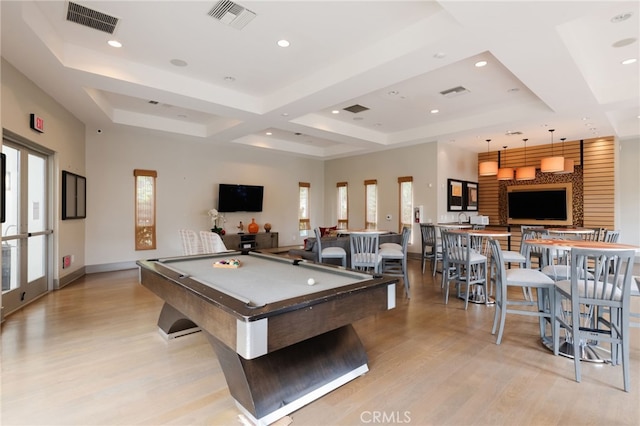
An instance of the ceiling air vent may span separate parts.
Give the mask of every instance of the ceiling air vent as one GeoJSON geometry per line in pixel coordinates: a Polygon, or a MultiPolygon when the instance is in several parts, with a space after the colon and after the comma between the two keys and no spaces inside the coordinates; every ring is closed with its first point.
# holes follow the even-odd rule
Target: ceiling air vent
{"type": "Polygon", "coordinates": [[[236,29],[243,29],[249,22],[255,18],[256,14],[250,10],[238,4],[228,0],[221,0],[212,7],[212,9],[207,13],[214,18],[236,29]]]}
{"type": "Polygon", "coordinates": [[[353,113],[358,113],[360,112],[369,110],[369,108],[363,106],[358,104],[357,104],[344,108],[342,109],[353,113]]]}
{"type": "Polygon", "coordinates": [[[439,93],[444,96],[449,98],[461,95],[470,92],[469,90],[461,86],[459,86],[443,91],[439,93]]]}
{"type": "Polygon", "coordinates": [[[72,2],[68,2],[67,15],[66,17],[67,21],[73,22],[85,26],[111,34],[113,34],[115,30],[119,20],[118,18],[111,16],[72,2]]]}

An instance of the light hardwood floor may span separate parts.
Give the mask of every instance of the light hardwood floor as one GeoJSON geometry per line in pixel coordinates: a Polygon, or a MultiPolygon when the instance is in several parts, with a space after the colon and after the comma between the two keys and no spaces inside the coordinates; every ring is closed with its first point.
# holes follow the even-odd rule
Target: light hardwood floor
{"type": "MultiPolygon", "coordinates": [[[[582,383],[575,383],[572,360],[554,356],[540,344],[536,319],[509,315],[502,344],[498,346],[490,332],[495,308],[470,304],[468,311],[463,311],[463,302],[454,298],[444,306],[441,290],[429,274],[421,275],[419,261],[409,260],[412,298],[407,302],[399,285],[396,309],[354,324],[369,355],[369,372],[290,415],[293,425],[329,425],[396,424],[425,425],[640,425],[640,329],[631,329],[631,393],[623,392],[621,367],[583,363],[582,383]]],[[[213,350],[201,332],[166,342],[158,333],[156,323],[163,301],[137,283],[137,270],[88,275],[61,290],[49,294],[6,319],[2,327],[1,350],[1,424],[6,425],[237,425],[239,412],[233,402],[213,350]]],[[[636,312],[640,306],[634,301],[636,312]]]]}

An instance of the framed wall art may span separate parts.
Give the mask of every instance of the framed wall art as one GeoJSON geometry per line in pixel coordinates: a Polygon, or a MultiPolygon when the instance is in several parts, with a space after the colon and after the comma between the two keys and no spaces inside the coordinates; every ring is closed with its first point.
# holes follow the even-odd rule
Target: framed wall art
{"type": "Polygon", "coordinates": [[[464,185],[463,192],[465,201],[463,205],[464,210],[471,211],[478,211],[478,184],[474,182],[465,182],[464,185]]]}
{"type": "Polygon", "coordinates": [[[81,219],[86,218],[86,178],[82,176],[69,172],[63,170],[62,175],[62,220],[75,219],[81,219]]]}
{"type": "Polygon", "coordinates": [[[447,205],[448,211],[462,211],[464,203],[463,190],[463,186],[464,182],[462,181],[452,179],[448,179],[448,188],[447,205]]]}

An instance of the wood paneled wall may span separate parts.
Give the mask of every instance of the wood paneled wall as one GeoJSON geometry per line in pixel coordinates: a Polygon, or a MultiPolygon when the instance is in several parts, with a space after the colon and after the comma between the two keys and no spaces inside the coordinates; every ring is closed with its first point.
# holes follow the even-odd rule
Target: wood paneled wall
{"type": "Polygon", "coordinates": [[[508,148],[505,155],[504,150],[478,154],[478,162],[490,160],[500,161],[502,167],[537,166],[536,180],[531,181],[498,181],[495,176],[479,177],[479,214],[489,216],[490,223],[494,225],[507,225],[506,204],[506,186],[564,182],[572,182],[573,190],[573,202],[574,226],[614,229],[614,137],[601,138],[567,142],[533,146],[526,149],[526,165],[525,158],[524,142],[520,142],[521,148],[508,148]],[[562,155],[575,161],[575,171],[571,174],[563,174],[542,173],[539,169],[541,159],[552,155],[552,149],[554,155],[562,155]]]}

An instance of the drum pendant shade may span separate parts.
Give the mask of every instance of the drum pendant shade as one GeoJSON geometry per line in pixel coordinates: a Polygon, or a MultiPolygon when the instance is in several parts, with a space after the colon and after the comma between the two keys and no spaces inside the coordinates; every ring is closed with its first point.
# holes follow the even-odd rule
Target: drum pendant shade
{"type": "Polygon", "coordinates": [[[536,176],[536,168],[532,166],[527,166],[529,167],[520,167],[516,169],[516,180],[522,181],[523,180],[534,180],[536,176]]]}
{"type": "MultiPolygon", "coordinates": [[[[572,159],[564,158],[564,163],[563,170],[556,172],[556,174],[566,174],[573,173],[574,171],[574,160],[572,159]]],[[[566,138],[561,138],[562,142],[562,147],[563,157],[564,155],[564,142],[566,138]]]]}
{"type": "Polygon", "coordinates": [[[523,139],[524,143],[524,161],[525,167],[518,167],[516,170],[516,180],[520,181],[527,180],[534,180],[536,177],[536,171],[535,167],[531,166],[527,166],[526,147],[527,138],[523,139]]]}
{"type": "Polygon", "coordinates": [[[493,176],[497,174],[498,172],[498,165],[497,161],[484,161],[479,164],[479,175],[482,176],[493,176]]]}
{"type": "Polygon", "coordinates": [[[552,155],[551,157],[543,158],[541,161],[541,171],[545,173],[554,172],[558,172],[564,170],[564,157],[558,156],[553,156],[553,135],[554,129],[550,129],[549,131],[551,134],[551,139],[552,155]]]}
{"type": "MultiPolygon", "coordinates": [[[[498,172],[498,165],[497,161],[484,161],[479,164],[479,176],[495,176],[498,172]]],[[[487,138],[487,154],[489,154],[489,143],[491,140],[487,138]]]]}
{"type": "MultiPolygon", "coordinates": [[[[514,177],[514,169],[510,167],[502,167],[498,170],[497,179],[500,180],[512,180],[514,177]]],[[[504,155],[504,162],[506,166],[506,150],[507,146],[503,146],[504,150],[505,148],[504,155]]]]}

